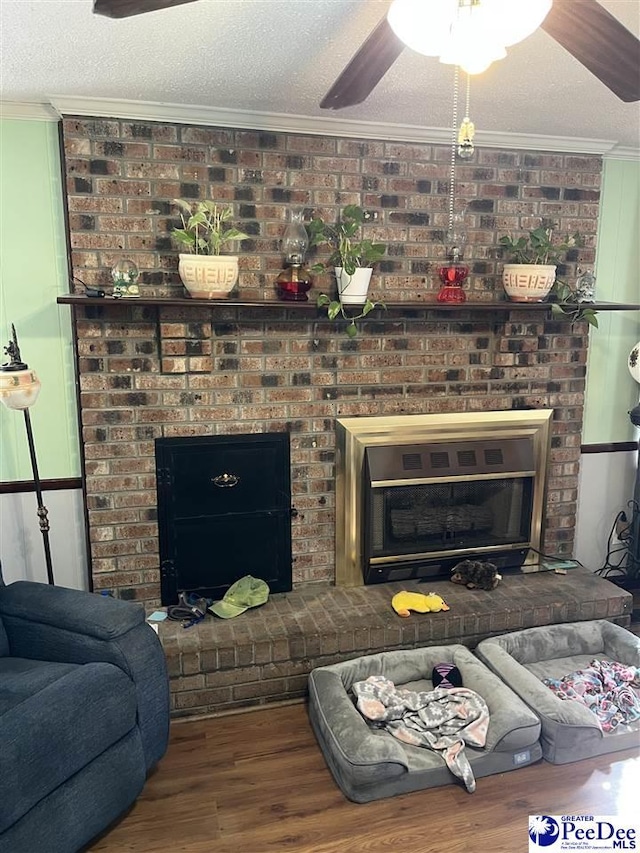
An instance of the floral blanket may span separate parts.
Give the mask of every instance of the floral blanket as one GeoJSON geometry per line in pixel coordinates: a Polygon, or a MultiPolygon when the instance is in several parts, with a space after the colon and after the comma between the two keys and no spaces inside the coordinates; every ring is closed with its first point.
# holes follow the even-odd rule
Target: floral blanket
{"type": "Polygon", "coordinates": [[[560,679],[544,679],[543,682],[561,699],[570,699],[580,702],[592,711],[596,716],[604,733],[610,733],[621,724],[627,725],[640,719],[640,668],[615,662],[594,659],[586,669],[574,671],[560,679]]]}
{"type": "Polygon", "coordinates": [[[438,688],[432,691],[416,692],[396,687],[391,681],[381,676],[371,676],[364,681],[356,682],[352,688],[356,697],[358,710],[369,722],[386,730],[395,737],[407,744],[429,748],[441,754],[450,771],[463,781],[467,790],[473,792],[476,786],[472,770],[464,750],[465,744],[477,747],[484,747],[489,723],[489,710],[483,698],[475,692],[465,688],[438,688]]]}

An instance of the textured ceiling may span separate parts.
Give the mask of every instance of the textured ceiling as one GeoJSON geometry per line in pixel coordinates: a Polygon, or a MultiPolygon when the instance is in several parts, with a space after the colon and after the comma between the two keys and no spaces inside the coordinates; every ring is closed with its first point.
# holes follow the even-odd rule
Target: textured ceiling
{"type": "MultiPolygon", "coordinates": [[[[319,102],[363,40],[387,11],[389,0],[205,0],[128,19],[112,20],[92,14],[92,0],[0,0],[1,100],[46,103],[50,96],[96,97],[315,117],[320,116],[432,128],[447,128],[451,120],[452,68],[406,49],[364,104],[332,114],[319,108],[319,102]]],[[[640,106],[621,102],[543,31],[537,31],[528,40],[510,49],[508,57],[471,82],[471,115],[479,131],[610,140],[623,147],[640,148],[640,106]]],[[[640,0],[601,0],[602,4],[636,35],[640,32],[640,0]]],[[[577,15],[582,0],[575,0],[577,15]]]]}

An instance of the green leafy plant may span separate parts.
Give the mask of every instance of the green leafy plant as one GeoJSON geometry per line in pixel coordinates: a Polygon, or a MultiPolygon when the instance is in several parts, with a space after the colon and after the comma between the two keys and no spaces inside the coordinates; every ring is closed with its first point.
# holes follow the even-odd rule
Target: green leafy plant
{"type": "Polygon", "coordinates": [[[542,265],[556,265],[562,261],[568,251],[583,245],[583,239],[579,233],[565,236],[561,238],[554,238],[554,227],[542,225],[529,231],[528,235],[515,239],[511,236],[505,235],[499,239],[499,244],[510,256],[510,263],[542,265]]]}
{"type": "Polygon", "coordinates": [[[549,294],[549,299],[552,315],[559,319],[569,317],[572,328],[577,322],[585,321],[593,327],[598,328],[597,312],[588,303],[580,302],[577,293],[566,282],[556,279],[549,294]]]}
{"type": "Polygon", "coordinates": [[[312,268],[312,272],[321,272],[332,267],[341,267],[348,275],[352,275],[357,268],[372,266],[384,256],[387,245],[364,239],[358,239],[360,229],[367,219],[365,211],[357,205],[348,205],[343,210],[338,223],[328,223],[318,216],[309,221],[307,229],[311,246],[329,245],[331,253],[326,261],[316,263],[312,268]]]}
{"type": "Polygon", "coordinates": [[[191,202],[181,199],[173,199],[173,203],[179,208],[183,228],[173,228],[172,233],[177,242],[191,253],[209,255],[219,255],[224,244],[233,241],[247,239],[248,235],[229,224],[234,212],[230,206],[220,206],[211,201],[203,201],[191,202]]]}
{"type": "MultiPolygon", "coordinates": [[[[349,277],[359,268],[371,267],[383,257],[386,251],[386,245],[361,238],[361,229],[367,220],[366,212],[358,205],[348,205],[343,209],[338,223],[328,223],[319,217],[314,217],[307,226],[309,236],[310,246],[315,247],[326,245],[330,247],[330,255],[326,260],[318,262],[311,267],[312,272],[319,273],[340,266],[349,277]]],[[[333,320],[340,316],[347,321],[345,332],[351,339],[358,334],[357,321],[363,319],[375,308],[387,308],[383,302],[367,299],[357,314],[350,314],[340,301],[321,293],[317,299],[317,306],[326,308],[328,319],[333,320]]]]}
{"type": "Polygon", "coordinates": [[[334,320],[340,315],[347,321],[347,325],[345,329],[346,334],[351,338],[355,338],[358,332],[357,321],[367,316],[373,309],[378,308],[386,309],[385,303],[378,301],[366,300],[358,314],[352,315],[347,313],[341,301],[337,300],[332,300],[325,294],[320,293],[316,303],[318,307],[326,307],[328,319],[334,320]]]}

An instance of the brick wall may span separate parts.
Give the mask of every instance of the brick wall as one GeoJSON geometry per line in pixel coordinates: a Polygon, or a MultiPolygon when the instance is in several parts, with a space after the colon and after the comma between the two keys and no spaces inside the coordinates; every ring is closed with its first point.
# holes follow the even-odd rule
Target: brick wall
{"type": "MultiPolygon", "coordinates": [[[[448,154],[447,147],[68,117],[63,124],[68,211],[74,275],[88,284],[110,285],[109,267],[124,255],[139,264],[142,295],[183,295],[170,230],[176,219],[170,200],[176,196],[233,202],[240,227],[252,236],[240,250],[240,297],[274,301],[263,308],[156,307],[114,303],[75,309],[91,551],[95,586],[154,604],[159,594],[153,439],[160,436],[289,430],[292,441],[292,486],[299,515],[293,522],[294,582],[334,579],[334,419],[341,416],[550,407],[555,409],[545,549],[570,556],[573,544],[588,329],[549,320],[545,310],[500,312],[477,307],[451,313],[431,306],[439,285],[429,267],[443,255],[441,236],[447,220],[448,154]],[[296,310],[276,301],[274,281],[283,261],[277,245],[292,205],[333,215],[341,205],[354,202],[378,212],[370,236],[389,244],[388,255],[374,274],[373,294],[391,303],[413,302],[411,308],[394,307],[366,323],[354,341],[312,307],[296,310]]],[[[579,230],[587,237],[579,259],[593,262],[597,224],[601,160],[589,156],[479,149],[474,163],[458,166],[458,195],[465,200],[471,273],[466,290],[473,303],[500,300],[498,236],[538,224],[538,217],[553,217],[562,233],[579,230]]],[[[330,282],[319,277],[311,294],[330,289],[330,282]]]]}

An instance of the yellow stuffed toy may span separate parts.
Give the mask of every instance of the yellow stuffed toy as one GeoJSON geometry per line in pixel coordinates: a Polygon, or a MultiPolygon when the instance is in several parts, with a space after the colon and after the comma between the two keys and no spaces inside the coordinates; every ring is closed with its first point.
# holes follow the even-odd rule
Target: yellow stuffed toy
{"type": "Polygon", "coordinates": [[[409,617],[412,610],[420,613],[448,611],[449,607],[440,596],[432,592],[425,594],[405,591],[401,591],[392,597],[392,607],[399,616],[404,617],[409,617]]]}

